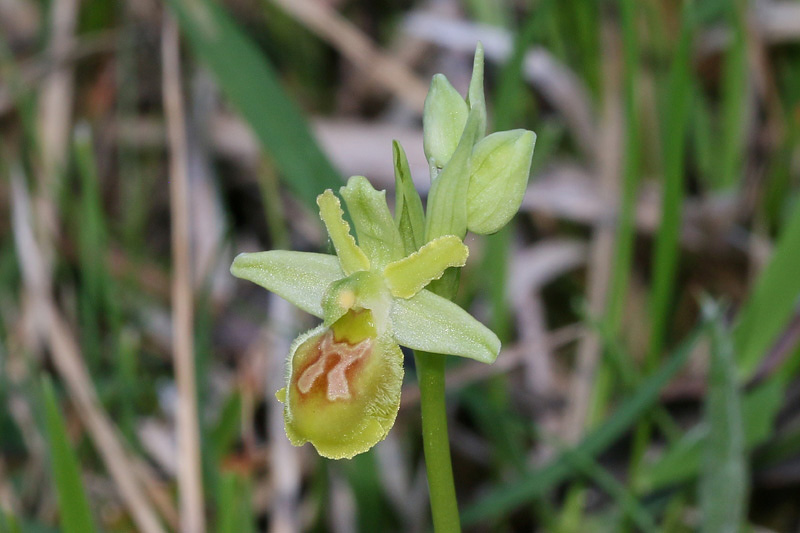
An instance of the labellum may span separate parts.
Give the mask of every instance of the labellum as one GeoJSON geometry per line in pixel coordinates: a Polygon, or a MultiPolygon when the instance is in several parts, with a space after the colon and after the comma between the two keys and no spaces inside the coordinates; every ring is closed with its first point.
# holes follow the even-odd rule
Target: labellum
{"type": "Polygon", "coordinates": [[[385,437],[394,422],[399,405],[403,373],[402,364],[402,353],[392,338],[379,338],[370,310],[350,310],[329,328],[323,326],[313,330],[296,341],[289,358],[287,387],[278,392],[278,398],[285,403],[284,413],[287,435],[295,446],[310,441],[320,454],[329,458],[349,458],[370,448],[385,437]]]}

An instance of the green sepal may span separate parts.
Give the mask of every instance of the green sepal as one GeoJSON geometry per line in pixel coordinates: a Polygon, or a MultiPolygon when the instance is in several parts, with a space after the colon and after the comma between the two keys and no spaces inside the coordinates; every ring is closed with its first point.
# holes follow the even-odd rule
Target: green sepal
{"type": "Polygon", "coordinates": [[[320,217],[325,225],[340,262],[343,272],[348,275],[358,271],[369,270],[370,263],[367,257],[359,247],[351,234],[349,225],[343,218],[343,211],[339,200],[330,189],[317,196],[317,204],[319,208],[320,217]]]}
{"type": "Polygon", "coordinates": [[[322,301],[324,293],[330,284],[344,276],[338,258],[334,255],[278,250],[253,253],[242,253],[235,258],[230,270],[234,276],[251,281],[277,294],[303,310],[319,318],[323,317],[322,301]]]}
{"type": "Polygon", "coordinates": [[[425,229],[424,212],[421,199],[413,183],[407,157],[402,147],[397,141],[393,141],[393,152],[395,179],[395,221],[403,243],[404,253],[407,255],[417,250],[424,242],[424,233],[425,229]]]}
{"type": "Polygon", "coordinates": [[[466,101],[470,111],[474,111],[478,114],[477,137],[479,140],[485,135],[487,123],[487,115],[484,91],[484,51],[482,43],[478,42],[474,56],[472,76],[470,82],[466,101]]]}
{"type": "Polygon", "coordinates": [[[410,298],[420,291],[433,280],[441,278],[445,270],[450,267],[461,267],[465,265],[470,251],[457,236],[448,235],[432,240],[417,251],[402,259],[391,263],[385,267],[383,274],[391,294],[396,297],[403,298],[410,298]]]}
{"type": "Polygon", "coordinates": [[[477,112],[470,112],[462,137],[455,152],[439,175],[433,182],[429,193],[426,220],[426,242],[445,235],[454,235],[462,239],[465,235],[467,230],[467,195],[471,152],[476,139],[478,125],[480,120],[477,112]]]}
{"type": "Polygon", "coordinates": [[[450,83],[444,75],[438,73],[432,77],[430,88],[424,103],[423,118],[423,145],[425,154],[433,173],[444,167],[456,150],[467,120],[469,109],[464,99],[450,83]]]}
{"type": "Polygon", "coordinates": [[[385,197],[386,191],[376,191],[364,176],[353,176],[348,181],[347,185],[340,189],[340,194],[344,199],[354,223],[359,245],[369,259],[372,268],[381,269],[390,262],[403,257],[403,244],[399,233],[387,205],[385,197]]]}
{"type": "Polygon", "coordinates": [[[429,291],[423,290],[410,299],[394,299],[391,312],[392,327],[395,340],[400,344],[409,348],[433,353],[457,355],[486,363],[494,362],[499,352],[501,344],[497,336],[489,329],[456,304],[429,291]]]}
{"type": "Polygon", "coordinates": [[[403,356],[398,345],[387,335],[367,339],[373,346],[362,362],[355,366],[355,371],[346,373],[349,398],[329,398],[330,390],[325,388],[332,373],[341,360],[338,355],[333,355],[335,361],[332,366],[325,365],[324,375],[318,378],[313,389],[301,392],[302,373],[320,357],[325,355],[319,347],[330,330],[323,325],[302,335],[295,340],[290,351],[287,371],[287,386],[275,395],[284,405],[284,416],[286,435],[295,447],[310,441],[320,455],[333,459],[349,458],[366,451],[385,438],[394,423],[399,407],[403,373],[403,356]]]}
{"type": "Polygon", "coordinates": [[[471,156],[469,188],[467,194],[467,211],[468,229],[477,234],[488,234],[496,232],[508,223],[520,207],[526,190],[536,138],[532,131],[518,129],[494,133],[484,138],[475,145],[471,156]]]}

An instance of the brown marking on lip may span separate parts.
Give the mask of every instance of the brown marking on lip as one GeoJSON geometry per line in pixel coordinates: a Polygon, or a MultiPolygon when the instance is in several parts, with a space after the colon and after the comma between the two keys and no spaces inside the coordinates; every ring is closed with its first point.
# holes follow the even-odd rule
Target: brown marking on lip
{"type": "Polygon", "coordinates": [[[297,389],[301,397],[323,394],[326,399],[331,402],[351,399],[350,386],[372,348],[372,340],[368,338],[355,345],[344,342],[335,342],[332,331],[326,331],[311,349],[317,353],[297,369],[297,378],[293,384],[297,389]]]}

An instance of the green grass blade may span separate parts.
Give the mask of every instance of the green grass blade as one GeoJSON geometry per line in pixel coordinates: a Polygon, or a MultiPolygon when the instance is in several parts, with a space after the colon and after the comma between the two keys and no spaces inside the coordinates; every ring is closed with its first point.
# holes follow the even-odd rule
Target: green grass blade
{"type": "Polygon", "coordinates": [[[45,418],[51,457],[53,473],[55,480],[58,498],[61,528],[64,533],[90,533],[96,531],[81,478],[78,460],[69,442],[51,382],[45,378],[43,383],[45,418]]]}
{"type": "Polygon", "coordinates": [[[552,16],[553,7],[556,3],[552,0],[546,0],[538,5],[527,17],[522,26],[515,36],[513,50],[502,70],[499,77],[499,82],[494,102],[494,130],[499,131],[525,126],[517,122],[523,114],[526,93],[525,82],[523,78],[522,67],[525,55],[529,48],[544,31],[547,19],[552,16]]]}
{"type": "Polygon", "coordinates": [[[618,507],[641,531],[649,533],[658,531],[655,521],[651,513],[645,508],[628,488],[622,484],[610,473],[592,457],[582,454],[579,449],[567,450],[564,456],[577,469],[593,481],[615,501],[618,507]]]}
{"type": "Polygon", "coordinates": [[[692,90],[690,77],[692,28],[688,11],[691,2],[686,2],[680,39],[673,62],[669,83],[663,139],[664,178],[662,193],[662,216],[656,239],[653,266],[653,290],[650,303],[651,335],[646,368],[653,368],[657,359],[663,348],[665,333],[674,289],[678,258],[683,196],[686,139],[689,104],[692,90]]]}
{"type": "Polygon", "coordinates": [[[221,459],[228,452],[239,436],[242,424],[242,395],[238,392],[233,392],[224,403],[216,423],[212,430],[209,432],[212,446],[217,460],[221,459]]]}
{"type": "MultiPolygon", "coordinates": [[[[642,471],[641,476],[636,484],[644,490],[655,490],[690,480],[698,474],[702,460],[704,432],[703,427],[697,427],[687,433],[664,453],[657,461],[642,471]]],[[[745,394],[742,399],[742,416],[747,450],[763,444],[772,433],[774,416],[783,403],[785,386],[782,379],[777,375],[745,394]]]]}
{"type": "MultiPolygon", "coordinates": [[[[578,445],[577,450],[564,453],[576,453],[588,457],[595,457],[609,447],[633,424],[637,421],[641,414],[656,402],[659,392],[677,373],[684,365],[699,336],[699,330],[697,330],[681,344],[659,370],[646,379],[632,396],[627,399],[610,418],[601,424],[578,445]]],[[[563,454],[546,466],[511,483],[497,487],[490,491],[476,503],[467,508],[463,515],[463,521],[465,525],[502,516],[515,508],[539,497],[557,484],[567,479],[575,473],[575,469],[563,454]]]]}
{"type": "Polygon", "coordinates": [[[355,498],[357,513],[358,531],[386,531],[390,529],[392,522],[395,517],[388,503],[378,472],[378,466],[375,456],[375,450],[373,449],[366,453],[358,455],[348,461],[340,462],[343,471],[355,498]]]}
{"type": "Polygon", "coordinates": [[[607,309],[607,318],[612,332],[616,334],[621,324],[629,281],[635,235],[635,203],[641,163],[641,143],[637,105],[639,66],[639,48],[637,44],[636,25],[636,16],[637,3],[633,0],[619,0],[622,22],[624,70],[624,88],[625,140],[621,194],[612,271],[609,282],[607,309]]]}
{"type": "Polygon", "coordinates": [[[748,486],[745,456],[745,442],[741,407],[733,353],[734,349],[732,339],[722,321],[722,313],[716,304],[710,301],[703,304],[703,312],[711,323],[711,364],[709,389],[706,402],[705,423],[709,429],[705,441],[699,488],[699,496],[701,511],[701,530],[705,533],[722,533],[739,531],[742,521],[745,517],[748,486]]]}
{"type": "MultiPolygon", "coordinates": [[[[661,222],[658,229],[653,257],[653,287],[649,303],[651,320],[649,344],[643,366],[646,372],[656,367],[663,350],[677,272],[683,200],[686,136],[691,88],[690,79],[692,20],[690,9],[692,2],[685,2],[682,14],[681,33],[671,66],[664,110],[662,136],[663,158],[663,177],[661,211],[661,222]]],[[[634,478],[650,440],[651,425],[649,420],[643,420],[637,428],[631,455],[631,473],[634,478]]]]}
{"type": "Polygon", "coordinates": [[[482,24],[504,28],[508,27],[510,22],[513,18],[510,7],[510,3],[506,0],[464,0],[463,4],[470,16],[470,19],[482,24]]]}
{"type": "Polygon", "coordinates": [[[800,209],[796,208],[791,214],[783,230],[769,263],[757,280],[755,287],[739,316],[737,325],[733,333],[740,376],[747,378],[753,375],[761,361],[786,325],[795,311],[800,293],[800,228],[800,209]]]}
{"type": "Polygon", "coordinates": [[[93,151],[91,135],[87,124],[82,124],[76,129],[73,152],[80,179],[80,196],[75,206],[77,223],[80,274],[79,307],[81,315],[81,324],[82,346],[91,370],[97,370],[104,352],[101,331],[101,321],[107,316],[115,314],[107,312],[104,298],[110,291],[105,265],[106,249],[106,232],[107,222],[103,214],[99,180],[93,151]]]}
{"type": "Polygon", "coordinates": [[[227,97],[252,128],[259,140],[272,157],[280,170],[287,185],[310,209],[316,211],[315,197],[325,188],[336,188],[342,184],[339,175],[317,144],[302,113],[280,85],[277,75],[265,57],[222,8],[209,0],[168,0],[169,4],[198,58],[214,73],[216,80],[227,97]]]}
{"type": "Polygon", "coordinates": [[[22,533],[19,525],[17,521],[13,515],[9,513],[5,513],[0,506],[0,533],[22,533]]]}
{"type": "MultiPolygon", "coordinates": [[[[796,276],[800,268],[800,210],[794,210],[786,224],[769,263],[760,276],[751,295],[740,314],[733,335],[736,359],[740,377],[748,378],[753,375],[759,364],[788,322],[794,312],[800,289],[800,276],[796,276]]],[[[764,441],[772,431],[771,423],[781,405],[785,386],[783,377],[779,372],[763,384],[749,392],[743,398],[744,430],[747,444],[750,448],[764,441]]],[[[669,449],[661,458],[642,473],[642,486],[653,489],[689,479],[697,474],[701,461],[701,440],[697,432],[690,432],[675,446],[669,449]]]]}
{"type": "Polygon", "coordinates": [[[728,5],[728,19],[732,32],[732,40],[726,53],[724,65],[722,93],[721,141],[719,171],[717,186],[723,189],[737,186],[741,178],[745,139],[746,135],[745,125],[747,105],[745,100],[748,84],[745,19],[743,2],[731,1],[728,5]]]}
{"type": "Polygon", "coordinates": [[[222,475],[219,487],[217,533],[252,533],[255,529],[255,522],[252,508],[250,503],[251,497],[248,480],[238,473],[227,472],[222,475]]]}

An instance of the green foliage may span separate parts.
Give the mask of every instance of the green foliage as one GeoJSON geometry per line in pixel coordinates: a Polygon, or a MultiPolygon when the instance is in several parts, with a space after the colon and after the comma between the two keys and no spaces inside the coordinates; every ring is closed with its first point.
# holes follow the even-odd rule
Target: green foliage
{"type": "Polygon", "coordinates": [[[680,37],[671,68],[667,98],[664,108],[663,149],[663,182],[661,212],[661,223],[658,230],[653,258],[653,285],[650,303],[651,321],[652,325],[648,355],[648,366],[652,367],[663,348],[677,274],[685,181],[684,175],[688,112],[691,101],[690,55],[693,29],[690,9],[691,3],[686,2],[684,10],[680,37]]]}
{"type": "Polygon", "coordinates": [[[747,377],[752,376],[767,351],[777,339],[778,334],[787,323],[795,310],[798,295],[800,291],[800,278],[797,274],[800,269],[800,209],[794,209],[781,232],[780,236],[769,263],[756,281],[755,286],[740,314],[737,325],[733,333],[740,375],[747,377]]]}
{"type": "Polygon", "coordinates": [[[575,465],[564,455],[577,453],[583,457],[595,457],[616,441],[657,399],[659,392],[678,372],[686,362],[699,337],[699,331],[696,331],[676,349],[660,368],[645,380],[630,397],[619,406],[615,413],[585,437],[575,449],[565,452],[545,466],[511,483],[495,488],[466,510],[463,517],[465,523],[472,523],[498,517],[540,496],[557,484],[575,475],[575,465]]]}
{"type": "Polygon", "coordinates": [[[13,515],[9,514],[3,512],[2,508],[0,508],[0,533],[23,533],[16,519],[13,515]]]}
{"type": "Polygon", "coordinates": [[[50,453],[52,471],[56,486],[59,505],[61,529],[65,533],[90,533],[96,531],[81,477],[79,462],[67,435],[52,384],[49,380],[45,379],[43,383],[44,417],[46,423],[50,453]]]}
{"type": "Polygon", "coordinates": [[[699,488],[699,497],[702,514],[701,530],[705,533],[735,533],[740,530],[742,520],[746,517],[748,484],[746,469],[745,442],[741,404],[734,362],[734,348],[730,333],[722,322],[722,312],[714,302],[705,301],[703,311],[710,323],[711,345],[711,363],[709,389],[705,407],[705,423],[709,429],[705,441],[699,488]]]}
{"type": "Polygon", "coordinates": [[[252,495],[248,480],[239,474],[232,472],[223,473],[219,486],[217,528],[217,533],[252,533],[256,531],[255,519],[251,505],[252,495]]]}

